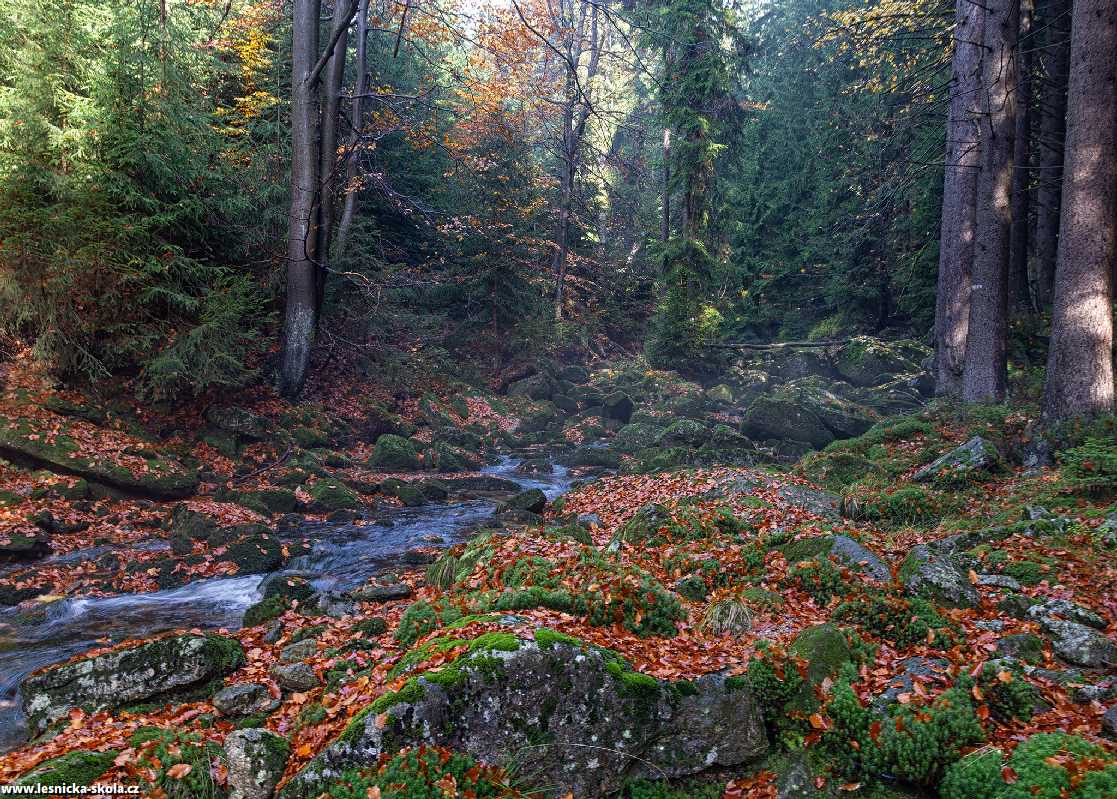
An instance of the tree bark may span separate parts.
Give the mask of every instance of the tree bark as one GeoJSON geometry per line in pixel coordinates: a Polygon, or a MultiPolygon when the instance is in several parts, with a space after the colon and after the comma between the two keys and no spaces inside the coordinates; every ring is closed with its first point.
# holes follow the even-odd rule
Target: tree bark
{"type": "Polygon", "coordinates": [[[662,194],[661,240],[665,244],[669,241],[671,230],[670,174],[671,142],[671,132],[669,128],[664,128],[663,139],[662,194]]]}
{"type": "Polygon", "coordinates": [[[1007,279],[1012,212],[1011,197],[1015,128],[1016,55],[1019,15],[1016,0],[987,0],[982,75],[981,170],[978,178],[976,232],[970,299],[970,312],[963,379],[963,398],[968,402],[998,402],[1004,398],[1006,386],[1007,279]]]}
{"type": "Polygon", "coordinates": [[[1019,43],[1017,50],[1018,83],[1016,97],[1017,108],[1012,180],[1012,224],[1010,241],[1009,292],[1009,306],[1014,314],[1027,313],[1032,306],[1028,267],[1031,194],[1031,122],[1033,45],[1031,39],[1035,9],[1035,0],[1020,0],[1019,43]]]}
{"type": "Polygon", "coordinates": [[[1044,79],[1044,94],[1040,109],[1041,117],[1038,146],[1039,177],[1036,201],[1036,285],[1037,305],[1044,309],[1051,304],[1057,255],[1060,215],[1065,130],[1067,78],[1070,52],[1070,0],[1050,0],[1044,22],[1046,31],[1045,46],[1041,57],[1044,79]]]}
{"type": "Polygon", "coordinates": [[[1112,350],[1113,336],[1112,308],[1113,272],[1117,255],[1117,65],[1117,8],[1111,0],[1075,0],[1073,11],[1065,159],[1060,230],[1052,315],[1052,330],[1044,398],[1044,418],[1050,421],[1111,411],[1114,397],[1112,350]]]}
{"type": "Polygon", "coordinates": [[[319,171],[320,189],[318,239],[317,250],[319,257],[319,265],[316,283],[316,300],[319,310],[322,306],[330,259],[330,243],[334,224],[335,196],[338,183],[337,176],[337,138],[341,87],[343,82],[347,49],[347,30],[352,17],[350,0],[335,0],[331,30],[331,39],[334,43],[333,50],[324,69],[325,76],[322,85],[321,141],[319,171]]]}
{"type": "Polygon", "coordinates": [[[346,247],[353,219],[356,213],[359,192],[355,186],[359,171],[359,153],[361,132],[363,128],[364,104],[364,96],[368,91],[367,41],[369,0],[360,0],[358,15],[357,43],[355,56],[357,73],[352,108],[353,132],[346,155],[347,159],[344,203],[335,246],[335,257],[340,259],[343,255],[346,247]]]}
{"type": "Polygon", "coordinates": [[[935,388],[938,395],[960,395],[969,318],[970,283],[974,245],[977,182],[980,164],[977,122],[984,15],[982,8],[969,0],[957,0],[950,101],[948,114],[946,156],[935,324],[935,388]]]}
{"type": "Polygon", "coordinates": [[[309,78],[317,57],[320,0],[293,0],[291,133],[292,137],[291,196],[289,215],[287,282],[283,345],[278,386],[285,397],[296,397],[304,387],[317,321],[315,248],[316,244],[315,203],[319,185],[317,145],[318,131],[317,94],[313,83],[309,78]]]}

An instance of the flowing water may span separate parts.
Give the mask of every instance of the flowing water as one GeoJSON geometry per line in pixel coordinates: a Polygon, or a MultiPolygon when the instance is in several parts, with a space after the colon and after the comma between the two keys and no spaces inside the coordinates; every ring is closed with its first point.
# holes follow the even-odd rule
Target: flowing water
{"type": "MultiPolygon", "coordinates": [[[[30,611],[12,608],[0,611],[0,752],[10,749],[25,741],[26,732],[17,686],[30,672],[61,661],[106,642],[138,638],[176,629],[237,629],[245,610],[260,598],[259,587],[263,574],[197,581],[173,590],[99,598],[64,599],[30,611]]],[[[311,553],[292,559],[287,569],[311,574],[317,588],[343,590],[363,583],[374,574],[399,564],[400,555],[415,546],[446,545],[462,540],[493,513],[494,501],[473,500],[413,508],[385,509],[374,514],[375,524],[306,523],[297,533],[315,541],[311,553]]],[[[564,467],[556,466],[553,474],[525,476],[514,472],[517,461],[507,457],[484,473],[516,481],[523,489],[541,488],[550,500],[564,492],[571,482],[564,467]]],[[[44,561],[55,564],[91,556],[88,550],[44,561]]]]}

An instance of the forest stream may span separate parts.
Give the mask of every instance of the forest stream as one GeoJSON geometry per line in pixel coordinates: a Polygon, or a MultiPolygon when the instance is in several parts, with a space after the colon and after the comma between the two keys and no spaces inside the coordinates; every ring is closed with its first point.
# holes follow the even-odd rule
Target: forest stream
{"type": "MultiPolygon", "coordinates": [[[[33,611],[17,608],[0,610],[0,749],[7,751],[25,741],[27,732],[19,695],[19,683],[30,673],[105,643],[144,638],[175,629],[239,629],[246,609],[260,599],[259,586],[266,575],[246,575],[193,582],[172,590],[92,598],[66,598],[33,611]]],[[[466,539],[493,512],[494,500],[470,500],[413,508],[385,508],[375,513],[376,524],[360,526],[349,523],[307,522],[295,532],[315,540],[311,553],[292,559],[286,570],[313,577],[313,585],[320,590],[345,590],[361,584],[372,575],[396,567],[406,550],[436,541],[441,547],[466,539]]],[[[505,456],[497,464],[483,469],[483,473],[517,482],[524,489],[540,488],[550,501],[565,492],[571,481],[566,468],[555,464],[553,473],[527,476],[514,471],[520,461],[505,456]]],[[[90,556],[87,550],[58,557],[55,562],[90,556]]]]}

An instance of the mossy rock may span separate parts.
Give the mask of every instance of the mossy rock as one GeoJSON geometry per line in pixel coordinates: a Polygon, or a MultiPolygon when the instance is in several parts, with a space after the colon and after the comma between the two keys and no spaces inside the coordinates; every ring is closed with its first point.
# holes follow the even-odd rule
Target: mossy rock
{"type": "Polygon", "coordinates": [[[834,359],[834,364],[840,375],[854,385],[864,387],[875,386],[898,374],[919,371],[919,365],[908,357],[916,351],[912,347],[883,341],[866,336],[859,336],[852,339],[842,347],[834,359]]]}
{"type": "Polygon", "coordinates": [[[393,471],[415,471],[422,467],[417,448],[410,440],[397,435],[385,434],[378,438],[369,462],[371,467],[393,471]]]}
{"type": "Polygon", "coordinates": [[[703,423],[690,419],[679,419],[673,423],[664,431],[659,443],[664,447],[684,446],[689,447],[699,447],[710,438],[710,431],[703,423]]]}
{"type": "Polygon", "coordinates": [[[292,435],[297,444],[304,449],[310,449],[323,448],[328,446],[330,442],[330,436],[324,431],[309,427],[305,427],[299,426],[292,431],[292,435]]]}
{"type": "Polygon", "coordinates": [[[618,468],[620,464],[620,458],[617,453],[607,448],[584,446],[577,449],[565,458],[567,464],[576,467],[618,468]]]}
{"type": "Polygon", "coordinates": [[[280,488],[269,488],[243,494],[241,499],[250,498],[258,503],[271,513],[289,513],[295,511],[297,504],[297,499],[293,491],[280,488]]]}
{"type": "Polygon", "coordinates": [[[852,662],[853,655],[845,634],[835,624],[825,623],[805,629],[796,637],[789,650],[792,655],[800,657],[807,661],[806,679],[797,696],[789,702],[789,709],[810,712],[819,705],[813,689],[826,679],[835,677],[846,663],[852,662]]]}
{"type": "Polygon", "coordinates": [[[282,615],[289,608],[289,603],[285,598],[278,596],[273,596],[261,600],[246,609],[242,622],[243,627],[254,627],[275,619],[282,615]]]}
{"type": "Polygon", "coordinates": [[[237,564],[239,574],[264,574],[280,569],[286,560],[281,542],[269,533],[257,532],[246,536],[229,545],[222,559],[237,564]]]}
{"type": "Polygon", "coordinates": [[[320,479],[308,488],[308,492],[312,498],[310,507],[314,512],[327,513],[339,510],[358,510],[361,506],[359,495],[345,484],[337,480],[320,479]]]}

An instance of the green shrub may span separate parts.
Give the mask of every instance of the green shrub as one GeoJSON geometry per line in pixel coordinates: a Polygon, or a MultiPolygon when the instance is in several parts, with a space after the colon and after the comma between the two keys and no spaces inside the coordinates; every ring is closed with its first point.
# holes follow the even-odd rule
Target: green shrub
{"type": "Polygon", "coordinates": [[[931,604],[921,598],[906,598],[885,594],[875,594],[868,597],[849,601],[836,608],[833,615],[835,620],[853,622],[874,635],[893,644],[898,650],[924,643],[942,649],[947,649],[955,643],[956,636],[949,622],[935,611],[931,604]]]}
{"type": "Polygon", "coordinates": [[[882,718],[863,705],[851,685],[857,673],[851,664],[844,668],[827,708],[830,728],[824,733],[821,744],[823,751],[832,759],[839,774],[849,780],[872,780],[877,774],[917,785],[930,786],[937,784],[946,768],[959,759],[963,750],[986,740],[986,734],[978,718],[970,696],[973,683],[962,679],[957,686],[942,693],[925,707],[898,706],[891,718],[882,718]]]}
{"type": "Polygon", "coordinates": [[[1001,751],[996,749],[979,751],[955,763],[947,769],[940,787],[940,795],[945,799],[1109,799],[1117,794],[1117,757],[1084,739],[1063,733],[1045,733],[1031,736],[1016,748],[1006,762],[1001,751]],[[1011,785],[1004,779],[1010,777],[1011,785]]]}
{"type": "Polygon", "coordinates": [[[444,786],[453,785],[458,796],[472,796],[478,799],[498,799],[502,797],[519,797],[521,793],[509,785],[508,776],[503,770],[479,764],[470,756],[435,747],[420,747],[416,749],[406,749],[393,756],[383,756],[375,768],[353,769],[343,772],[329,788],[327,795],[331,799],[364,799],[377,794],[383,799],[445,799],[452,794],[444,786]]]}
{"type": "Polygon", "coordinates": [[[987,663],[978,678],[978,685],[993,716],[1000,721],[1005,722],[1016,720],[1026,722],[1030,720],[1040,699],[1039,691],[1024,678],[1023,671],[1018,665],[996,665],[987,663]]]}
{"type": "Polygon", "coordinates": [[[842,578],[839,568],[827,558],[820,557],[815,559],[800,561],[791,566],[783,583],[784,587],[794,587],[810,595],[819,606],[826,606],[833,597],[848,593],[849,587],[842,578]]]}
{"type": "Polygon", "coordinates": [[[874,490],[860,489],[847,493],[843,498],[843,505],[851,518],[899,524],[908,524],[918,526],[930,524],[940,517],[941,509],[935,495],[920,487],[908,485],[897,489],[874,490]]]}

